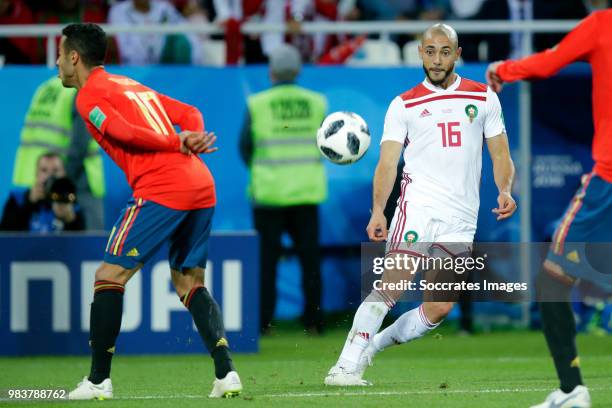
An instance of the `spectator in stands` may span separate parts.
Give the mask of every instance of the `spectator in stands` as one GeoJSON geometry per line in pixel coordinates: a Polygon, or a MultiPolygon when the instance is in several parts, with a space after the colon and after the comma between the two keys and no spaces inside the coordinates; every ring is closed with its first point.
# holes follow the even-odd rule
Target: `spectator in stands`
{"type": "Polygon", "coordinates": [[[254,224],[260,236],[260,316],[261,329],[264,334],[269,330],[276,303],[276,271],[282,248],[281,237],[284,231],[290,234],[302,268],[302,280],[305,302],[302,320],[307,330],[316,333],[322,331],[320,258],[319,247],[319,228],[318,205],[325,200],[327,193],[327,181],[320,155],[315,142],[317,130],[326,113],[327,99],[322,95],[298,86],[294,82],[301,69],[300,56],[296,48],[288,45],[281,45],[270,54],[270,75],[274,86],[270,89],[248,97],[248,114],[240,140],[240,153],[250,172],[249,194],[253,203],[254,224]]]}
{"type": "MultiPolygon", "coordinates": [[[[159,34],[140,34],[124,33],[116,35],[122,63],[136,65],[167,63],[189,63],[200,64],[202,60],[199,39],[194,34],[179,34],[167,35],[159,34]]],[[[172,4],[165,0],[124,0],[113,5],[110,10],[109,17],[109,23],[115,25],[175,24],[185,23],[185,20],[172,4]]]]}
{"type": "Polygon", "coordinates": [[[326,54],[335,46],[342,42],[347,41],[348,37],[323,34],[302,34],[302,23],[308,21],[335,21],[358,18],[359,14],[356,4],[356,0],[266,0],[263,21],[271,24],[286,23],[288,30],[288,34],[278,33],[266,33],[261,36],[263,54],[267,55],[281,44],[288,43],[296,47],[305,61],[311,62],[318,61],[320,57],[326,54]]]}
{"type": "MultiPolygon", "coordinates": [[[[525,20],[526,14],[523,9],[527,6],[526,2],[515,0],[449,0],[449,13],[452,18],[466,20],[525,20]]],[[[511,53],[513,43],[520,48],[520,35],[514,35],[512,39],[510,33],[496,34],[487,33],[485,34],[463,34],[461,37],[462,59],[467,62],[489,61],[506,59],[511,53]]]]}
{"type": "Polygon", "coordinates": [[[33,186],[27,189],[19,188],[11,191],[8,199],[5,204],[0,223],[0,231],[27,231],[43,233],[54,232],[65,230],[83,230],[85,226],[84,218],[76,202],[76,195],[74,186],[65,175],[65,170],[60,156],[54,153],[45,153],[38,158],[36,165],[36,180],[33,186]]]}
{"type": "Polygon", "coordinates": [[[263,52],[259,35],[247,35],[243,36],[240,31],[240,27],[244,22],[261,19],[264,13],[265,0],[211,0],[213,5],[211,18],[218,24],[222,26],[225,32],[226,50],[226,62],[232,65],[238,63],[243,56],[246,64],[267,62],[267,58],[263,52]]]}
{"type": "Polygon", "coordinates": [[[32,98],[21,134],[20,146],[17,151],[14,168],[13,185],[26,188],[37,185],[36,164],[40,156],[49,151],[53,151],[65,160],[67,175],[76,183],[78,195],[86,216],[88,230],[104,230],[103,198],[105,194],[105,183],[102,158],[98,144],[90,136],[83,121],[75,108],[75,89],[64,88],[57,77],[53,77],[39,86],[32,98]]]}
{"type": "MultiPolygon", "coordinates": [[[[36,51],[37,41],[35,37],[0,37],[0,55],[4,56],[4,63],[24,64],[39,63],[38,55],[36,51]]],[[[35,22],[33,14],[29,7],[25,4],[23,0],[0,0],[0,24],[34,24],[35,22]]]]}
{"type": "MultiPolygon", "coordinates": [[[[582,19],[588,15],[588,10],[583,0],[538,0],[533,2],[533,19],[578,20],[582,19]]],[[[565,33],[539,33],[534,36],[534,51],[538,52],[553,47],[558,44],[565,35],[565,33]]]]}
{"type": "Polygon", "coordinates": [[[38,12],[37,19],[38,23],[45,24],[63,24],[73,22],[90,22],[99,24],[106,22],[108,11],[108,7],[105,1],[99,0],[53,0],[46,3],[47,7],[42,9],[38,12]]]}
{"type": "Polygon", "coordinates": [[[362,11],[366,19],[371,20],[413,20],[417,19],[428,20],[437,20],[443,18],[448,5],[446,0],[362,0],[358,2],[358,6],[362,11]]]}
{"type": "Polygon", "coordinates": [[[589,13],[593,12],[594,11],[605,9],[611,6],[609,0],[587,0],[585,3],[589,13]]]}

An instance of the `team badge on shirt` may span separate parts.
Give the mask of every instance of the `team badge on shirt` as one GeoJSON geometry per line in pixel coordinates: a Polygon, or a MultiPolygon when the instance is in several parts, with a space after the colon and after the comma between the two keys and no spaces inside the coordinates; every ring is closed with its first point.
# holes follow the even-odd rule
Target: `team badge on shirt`
{"type": "Polygon", "coordinates": [[[106,116],[98,106],[95,106],[90,112],[88,116],[91,123],[99,130],[101,130],[102,125],[106,119],[106,116]]]}
{"type": "Polygon", "coordinates": [[[409,243],[413,243],[417,241],[418,239],[418,234],[416,231],[412,230],[408,231],[407,231],[404,237],[405,241],[409,243]]]}
{"type": "Polygon", "coordinates": [[[465,112],[468,117],[470,121],[471,124],[476,117],[477,117],[478,113],[478,109],[475,105],[471,104],[470,104],[465,107],[465,112]]]}

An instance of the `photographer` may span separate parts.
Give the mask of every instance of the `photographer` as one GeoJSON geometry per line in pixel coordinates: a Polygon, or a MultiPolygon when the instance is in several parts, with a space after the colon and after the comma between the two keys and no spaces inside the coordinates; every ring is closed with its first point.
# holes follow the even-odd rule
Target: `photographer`
{"type": "Polygon", "coordinates": [[[5,205],[0,224],[0,231],[26,231],[43,233],[67,230],[84,230],[84,220],[81,211],[76,203],[75,187],[70,180],[64,177],[65,171],[61,158],[56,153],[47,153],[40,156],[37,162],[35,185],[28,189],[16,189],[12,190],[5,205]]]}

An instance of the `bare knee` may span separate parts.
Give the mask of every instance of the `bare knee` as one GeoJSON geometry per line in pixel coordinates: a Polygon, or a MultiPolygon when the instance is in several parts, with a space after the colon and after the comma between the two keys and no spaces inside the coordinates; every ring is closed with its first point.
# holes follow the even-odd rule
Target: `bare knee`
{"type": "Polygon", "coordinates": [[[189,268],[182,271],[175,270],[171,270],[172,281],[176,291],[177,295],[182,298],[186,294],[194,287],[204,286],[204,268],[189,268]]]}
{"type": "Polygon", "coordinates": [[[451,311],[454,305],[454,302],[427,302],[423,304],[424,311],[427,317],[432,323],[436,323],[444,319],[451,311]]]}
{"type": "Polygon", "coordinates": [[[104,262],[103,261],[96,271],[95,276],[95,281],[104,280],[119,283],[125,285],[129,280],[140,268],[140,266],[132,269],[127,269],[119,265],[111,264],[104,262]]]}

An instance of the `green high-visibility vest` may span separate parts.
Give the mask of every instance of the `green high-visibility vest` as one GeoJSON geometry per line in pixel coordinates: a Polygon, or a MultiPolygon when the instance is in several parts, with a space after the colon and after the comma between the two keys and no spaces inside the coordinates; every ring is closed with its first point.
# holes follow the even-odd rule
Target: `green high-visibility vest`
{"type": "Polygon", "coordinates": [[[257,205],[284,206],[322,203],[327,198],[327,180],[319,151],[316,145],[316,133],[325,115],[327,103],[323,95],[292,84],[274,86],[268,90],[253,95],[248,98],[248,107],[251,118],[251,130],[254,148],[251,162],[249,192],[252,199],[257,205]]]}
{"type": "MultiPolygon", "coordinates": [[[[64,88],[60,80],[54,77],[41,84],[36,91],[26,116],[20,139],[20,145],[17,151],[14,168],[13,179],[13,184],[17,186],[30,187],[34,184],[36,173],[36,164],[39,157],[46,152],[54,152],[66,159],[70,144],[73,116],[73,105],[76,94],[76,90],[72,88],[64,88]]],[[[102,158],[99,147],[93,137],[89,143],[87,155],[83,163],[90,189],[94,197],[103,197],[105,193],[105,185],[102,158]]]]}

